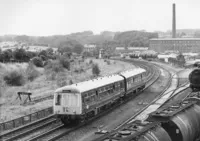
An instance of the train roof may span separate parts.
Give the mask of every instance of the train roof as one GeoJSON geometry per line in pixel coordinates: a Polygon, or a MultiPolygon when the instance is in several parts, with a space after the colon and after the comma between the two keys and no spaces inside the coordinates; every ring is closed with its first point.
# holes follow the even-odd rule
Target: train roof
{"type": "MultiPolygon", "coordinates": [[[[82,82],[66,86],[59,88],[54,92],[61,92],[66,91],[66,92],[68,91],[81,93],[83,92],[92,90],[109,84],[112,83],[124,80],[125,79],[121,76],[117,74],[113,74],[115,75],[110,75],[102,77],[98,77],[98,78],[82,82]]],[[[134,76],[141,73],[147,71],[141,68],[133,68],[135,69],[128,70],[121,73],[119,73],[125,77],[126,78],[130,78],[128,77],[134,76]]]]}
{"type": "Polygon", "coordinates": [[[144,72],[146,72],[146,70],[142,68],[136,68],[129,70],[119,73],[126,78],[127,78],[140,74],[144,72]]]}
{"type": "Polygon", "coordinates": [[[82,82],[66,86],[59,88],[54,92],[57,92],[70,91],[82,93],[83,92],[93,90],[93,89],[101,87],[107,85],[111,83],[117,82],[125,79],[121,76],[116,74],[115,75],[111,75],[102,77],[98,77],[98,78],[82,82]]]}

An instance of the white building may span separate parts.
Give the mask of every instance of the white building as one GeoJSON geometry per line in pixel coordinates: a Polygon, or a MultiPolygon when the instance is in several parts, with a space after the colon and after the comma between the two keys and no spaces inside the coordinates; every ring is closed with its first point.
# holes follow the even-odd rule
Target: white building
{"type": "Polygon", "coordinates": [[[92,44],[85,44],[84,47],[84,51],[87,52],[91,52],[95,50],[96,49],[96,45],[92,44]]]}

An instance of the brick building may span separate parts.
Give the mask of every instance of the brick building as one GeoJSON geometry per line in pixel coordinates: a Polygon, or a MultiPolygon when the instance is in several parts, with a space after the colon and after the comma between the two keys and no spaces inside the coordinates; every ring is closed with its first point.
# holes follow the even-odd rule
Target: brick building
{"type": "Polygon", "coordinates": [[[158,39],[151,39],[150,42],[149,49],[152,50],[156,51],[157,52],[164,52],[168,50],[179,51],[183,53],[193,52],[197,53],[199,52],[200,54],[200,38],[165,38],[161,39],[162,38],[158,39]]]}

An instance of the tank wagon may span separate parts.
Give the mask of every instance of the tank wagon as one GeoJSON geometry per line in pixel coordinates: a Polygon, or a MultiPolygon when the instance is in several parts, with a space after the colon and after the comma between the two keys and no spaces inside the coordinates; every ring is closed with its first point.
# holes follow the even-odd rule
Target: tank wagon
{"type": "Polygon", "coordinates": [[[198,93],[192,93],[192,95],[183,101],[180,101],[174,104],[164,108],[156,110],[156,111],[151,113],[148,118],[144,121],[135,121],[131,123],[126,125],[115,131],[106,134],[94,140],[97,141],[199,141],[200,139],[200,94],[198,93]]]}
{"type": "Polygon", "coordinates": [[[160,121],[161,123],[161,125],[168,133],[171,138],[172,141],[194,141],[198,138],[200,137],[200,97],[199,93],[194,93],[194,94],[184,101],[181,102],[163,109],[161,110],[156,111],[150,114],[148,121],[160,121]]]}
{"type": "Polygon", "coordinates": [[[135,121],[130,124],[126,125],[126,126],[121,128],[116,131],[111,133],[112,134],[107,134],[97,139],[94,140],[97,141],[171,141],[171,139],[168,133],[161,127],[159,123],[155,122],[154,123],[146,121],[137,121],[139,120],[135,121]]]}
{"type": "Polygon", "coordinates": [[[190,86],[193,91],[199,91],[200,89],[200,68],[196,68],[198,69],[194,69],[189,75],[189,78],[190,86]]]}
{"type": "Polygon", "coordinates": [[[146,70],[141,68],[136,68],[131,70],[125,71],[119,74],[111,75],[90,80],[66,86],[60,88],[55,91],[54,98],[53,107],[54,113],[64,124],[73,123],[79,121],[83,121],[95,116],[108,109],[117,103],[121,102],[124,98],[128,96],[132,96],[136,95],[136,92],[144,89],[147,77],[148,77],[146,70]]]}

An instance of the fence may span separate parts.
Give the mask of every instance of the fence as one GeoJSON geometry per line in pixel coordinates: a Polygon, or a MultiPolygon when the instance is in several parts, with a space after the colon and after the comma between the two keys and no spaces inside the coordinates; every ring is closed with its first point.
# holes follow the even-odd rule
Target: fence
{"type": "Polygon", "coordinates": [[[30,114],[16,119],[2,123],[0,123],[0,132],[8,130],[25,125],[34,121],[41,119],[50,115],[53,114],[53,108],[51,107],[44,109],[37,112],[33,113],[30,114]]]}

